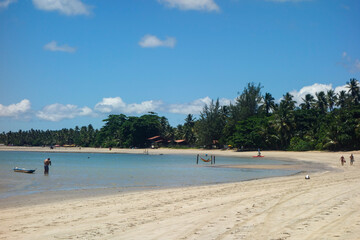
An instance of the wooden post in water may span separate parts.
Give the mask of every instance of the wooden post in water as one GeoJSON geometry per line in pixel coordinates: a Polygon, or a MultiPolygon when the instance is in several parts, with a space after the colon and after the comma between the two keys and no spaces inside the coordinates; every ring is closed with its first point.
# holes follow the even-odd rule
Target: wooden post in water
{"type": "Polygon", "coordinates": [[[198,164],[199,158],[199,154],[197,154],[197,159],[196,164],[198,164]]]}
{"type": "Polygon", "coordinates": [[[215,156],[214,154],[213,163],[214,165],[215,163],[215,156]]]}

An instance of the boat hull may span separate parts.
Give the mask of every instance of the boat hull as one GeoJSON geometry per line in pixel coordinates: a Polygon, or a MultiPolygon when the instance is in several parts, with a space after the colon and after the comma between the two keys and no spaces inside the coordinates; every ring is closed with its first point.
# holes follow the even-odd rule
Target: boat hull
{"type": "Polygon", "coordinates": [[[35,169],[31,169],[17,168],[12,169],[14,170],[14,172],[29,173],[33,173],[37,170],[35,169]]]}

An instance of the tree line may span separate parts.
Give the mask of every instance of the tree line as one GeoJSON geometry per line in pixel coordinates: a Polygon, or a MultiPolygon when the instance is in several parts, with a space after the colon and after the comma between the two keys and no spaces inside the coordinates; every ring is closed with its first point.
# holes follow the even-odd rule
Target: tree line
{"type": "Polygon", "coordinates": [[[33,130],[27,131],[9,132],[0,134],[0,142],[6,145],[10,144],[20,146],[28,145],[32,146],[53,145],[71,145],[87,147],[118,147],[122,148],[137,147],[141,148],[148,147],[152,144],[148,139],[157,135],[162,141],[158,144],[162,146],[178,146],[175,140],[181,139],[185,140],[187,146],[208,148],[217,147],[232,147],[246,150],[261,149],[302,151],[311,150],[349,150],[360,149],[360,93],[358,80],[352,78],[346,84],[346,89],[336,94],[333,90],[316,92],[315,95],[307,94],[298,104],[290,93],[286,93],[278,104],[270,93],[261,94],[262,84],[249,83],[238,96],[233,104],[221,106],[218,99],[204,106],[197,120],[192,114],[188,114],[183,123],[173,128],[169,123],[166,117],[162,117],[153,112],[138,117],[122,115],[109,115],[104,121],[104,125],[100,130],[94,129],[91,125],[54,131],[33,130]]]}

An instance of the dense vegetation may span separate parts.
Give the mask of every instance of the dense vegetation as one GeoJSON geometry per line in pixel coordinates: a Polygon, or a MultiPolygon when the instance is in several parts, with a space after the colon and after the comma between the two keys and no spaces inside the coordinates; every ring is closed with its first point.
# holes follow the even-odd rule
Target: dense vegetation
{"type": "Polygon", "coordinates": [[[68,145],[100,147],[148,147],[153,143],[147,139],[157,135],[162,141],[158,145],[178,146],[174,139],[186,139],[187,146],[208,147],[206,148],[229,146],[242,149],[274,149],[303,151],[308,150],[347,150],[360,149],[360,94],[359,83],[355,78],[347,82],[347,91],[342,91],[337,94],[332,90],[316,93],[315,96],[308,94],[303,98],[301,103],[296,103],[290,93],[286,93],[278,104],[270,93],[261,94],[262,85],[249,83],[239,95],[234,103],[227,106],[220,106],[219,99],[204,107],[197,120],[191,114],[187,116],[183,125],[179,125],[175,128],[170,126],[167,119],[152,112],[140,117],[121,115],[109,115],[107,119],[103,120],[105,124],[100,130],[95,130],[91,125],[73,129],[64,129],[56,131],[48,131],[35,130],[4,133],[0,134],[0,143],[22,146],[27,145],[37,146],[46,145],[68,145]]]}

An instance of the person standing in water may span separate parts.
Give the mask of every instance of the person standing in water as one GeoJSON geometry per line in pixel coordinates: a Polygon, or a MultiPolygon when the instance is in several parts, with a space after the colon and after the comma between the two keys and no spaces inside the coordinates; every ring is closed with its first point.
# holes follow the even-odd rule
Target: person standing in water
{"type": "Polygon", "coordinates": [[[50,158],[48,158],[44,160],[44,174],[47,175],[49,174],[49,165],[51,165],[51,161],[50,158]]]}
{"type": "Polygon", "coordinates": [[[350,165],[353,165],[354,161],[354,157],[352,153],[350,156],[350,165]]]}
{"type": "Polygon", "coordinates": [[[341,164],[343,167],[345,162],[346,163],[344,156],[341,156],[340,160],[341,162],[341,164]]]}

